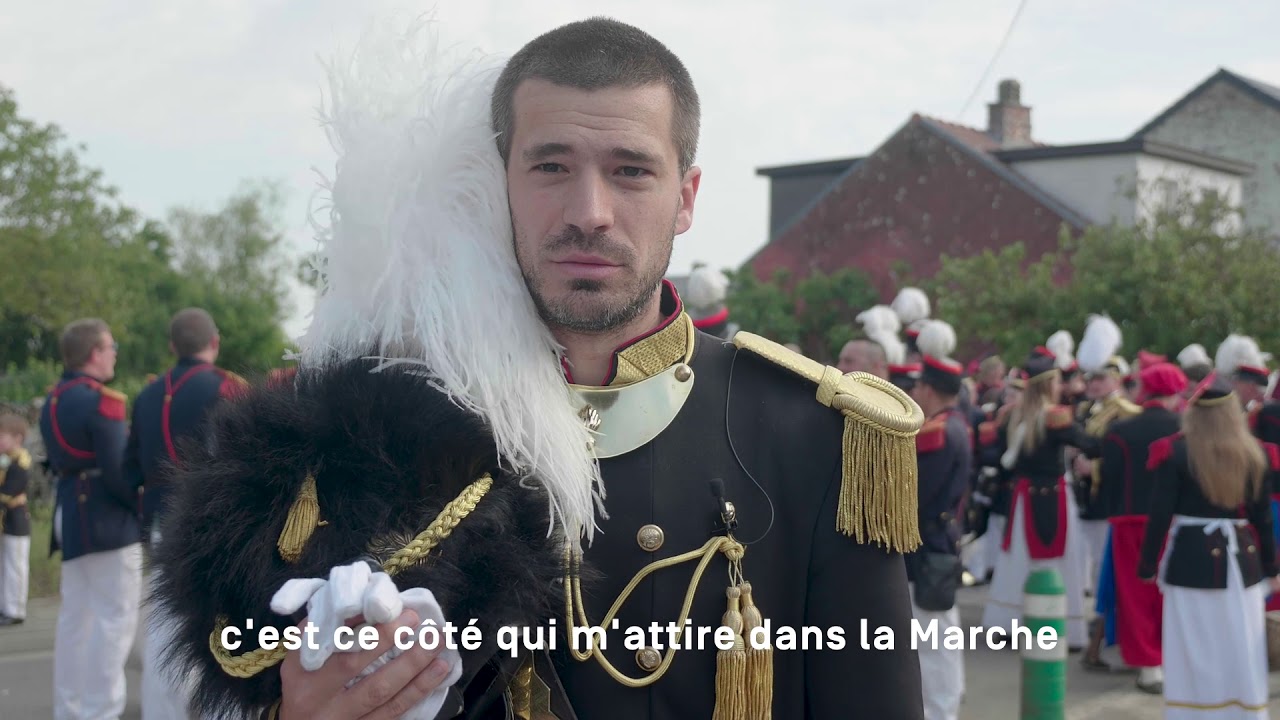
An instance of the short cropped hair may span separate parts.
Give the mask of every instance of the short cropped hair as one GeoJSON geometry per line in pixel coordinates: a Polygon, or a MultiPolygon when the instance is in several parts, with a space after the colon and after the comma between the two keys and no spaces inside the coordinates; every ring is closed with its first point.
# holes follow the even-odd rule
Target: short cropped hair
{"type": "Polygon", "coordinates": [[[700,129],[700,101],[690,75],[679,58],[660,42],[640,29],[609,18],[596,17],[558,27],[530,41],[508,61],[492,92],[491,120],[502,159],[509,162],[515,120],[514,95],[522,81],[538,78],[560,86],[589,91],[615,87],[632,88],[658,83],[671,90],[674,102],[672,125],[680,172],[685,173],[695,161],[700,129]]]}
{"type": "Polygon", "coordinates": [[[177,354],[181,357],[189,357],[210,347],[218,332],[216,325],[208,312],[199,308],[186,308],[175,314],[171,320],[169,329],[170,339],[177,354]]]}
{"type": "Polygon", "coordinates": [[[59,343],[60,352],[65,368],[69,370],[79,370],[88,362],[92,354],[109,330],[109,326],[103,320],[95,318],[85,318],[73,321],[63,328],[59,343]]]}

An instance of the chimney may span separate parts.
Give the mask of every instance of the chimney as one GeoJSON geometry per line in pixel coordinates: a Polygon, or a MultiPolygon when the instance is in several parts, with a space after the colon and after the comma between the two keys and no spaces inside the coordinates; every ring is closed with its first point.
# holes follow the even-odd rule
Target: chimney
{"type": "Polygon", "coordinates": [[[1012,148],[1027,147],[1031,145],[1031,108],[1020,104],[1020,85],[1016,80],[1007,79],[999,82],[997,103],[989,104],[989,116],[987,133],[998,142],[1002,148],[1012,148]]]}

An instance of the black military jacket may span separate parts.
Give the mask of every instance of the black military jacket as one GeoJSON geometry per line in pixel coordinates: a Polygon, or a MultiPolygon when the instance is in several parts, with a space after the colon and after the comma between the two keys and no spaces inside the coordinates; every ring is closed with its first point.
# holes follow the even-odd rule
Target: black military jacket
{"type": "MultiPolygon", "coordinates": [[[[1160,555],[1175,514],[1203,518],[1234,519],[1244,517],[1252,524],[1254,533],[1247,527],[1234,527],[1238,549],[1237,558],[1246,588],[1277,573],[1272,513],[1267,488],[1275,483],[1280,470],[1280,453],[1274,445],[1266,446],[1269,465],[1265,483],[1245,504],[1243,509],[1218,507],[1208,500],[1190,470],[1185,441],[1176,435],[1156,441],[1151,447],[1149,465],[1155,473],[1155,485],[1148,524],[1141,551],[1138,574],[1143,579],[1155,578],[1160,555]]],[[[1171,585],[1202,589],[1223,589],[1227,584],[1228,539],[1220,529],[1206,535],[1204,526],[1187,525],[1180,528],[1167,549],[1165,581],[1171,585]]]]}
{"type": "MultiPolygon", "coordinates": [[[[609,515],[584,559],[605,576],[583,590],[588,622],[598,624],[636,573],[651,562],[699,549],[718,531],[721,507],[712,494],[712,479],[723,480],[724,498],[736,508],[736,538],[747,545],[741,568],[774,635],[773,718],[912,720],[923,718],[920,673],[916,651],[911,649],[911,605],[903,554],[853,540],[837,531],[837,508],[841,488],[843,417],[815,400],[815,385],[768,361],[699,331],[690,364],[694,374],[692,393],[669,426],[652,441],[626,454],[601,460],[609,515]],[[894,638],[893,650],[876,650],[873,644],[878,627],[889,628],[894,638]],[[784,628],[795,632],[796,649],[785,649],[784,628]]],[[[593,659],[583,662],[570,657],[563,646],[553,653],[558,675],[579,719],[654,720],[713,717],[717,649],[708,635],[703,648],[678,650],[665,675],[648,687],[628,688],[614,679],[593,659]]],[[[678,620],[693,573],[693,563],[657,571],[640,582],[618,614],[618,629],[608,631],[605,658],[622,673],[638,680],[656,660],[648,630],[655,621],[663,628],[678,620]],[[640,649],[624,647],[626,627],[642,627],[647,635],[640,649]]],[[[703,575],[691,602],[690,626],[716,629],[726,609],[727,564],[718,557],[703,575]]]]}
{"type": "Polygon", "coordinates": [[[51,469],[57,478],[57,505],[62,509],[61,546],[51,537],[51,552],[61,550],[63,562],[89,553],[117,549],[141,541],[138,514],[138,487],[125,478],[122,471],[122,457],[126,441],[125,396],[80,373],[66,372],[46,399],[42,411],[40,425],[51,469]]]}
{"type": "Polygon", "coordinates": [[[242,385],[238,378],[212,365],[190,358],[182,358],[176,365],[141,391],[134,403],[129,436],[124,458],[124,472],[129,483],[143,488],[142,519],[144,528],[149,528],[155,516],[164,505],[167,492],[164,470],[172,463],[180,462],[179,450],[185,440],[195,436],[209,412],[220,398],[233,394],[242,385]]]}
{"type": "Polygon", "coordinates": [[[15,536],[30,536],[30,521],[26,503],[22,499],[28,488],[31,457],[25,450],[19,449],[13,453],[7,455],[6,469],[0,469],[0,525],[4,535],[15,536]]]}
{"type": "Polygon", "coordinates": [[[1268,401],[1258,408],[1250,419],[1255,435],[1264,442],[1280,444],[1280,402],[1268,401]]]}
{"type": "Polygon", "coordinates": [[[1101,468],[1101,507],[1107,517],[1131,515],[1147,515],[1150,511],[1154,480],[1153,474],[1147,470],[1148,449],[1158,439],[1177,433],[1180,425],[1179,416],[1159,405],[1152,404],[1145,407],[1141,415],[1114,423],[1103,441],[1101,468]]]}
{"type": "MultiPolygon", "coordinates": [[[[919,552],[927,552],[955,554],[958,535],[957,509],[962,500],[970,478],[972,462],[972,443],[968,420],[960,409],[954,407],[943,411],[927,421],[916,438],[919,475],[919,497],[918,514],[922,545],[919,552]]],[[[913,564],[908,558],[908,575],[912,576],[913,564]]]]}

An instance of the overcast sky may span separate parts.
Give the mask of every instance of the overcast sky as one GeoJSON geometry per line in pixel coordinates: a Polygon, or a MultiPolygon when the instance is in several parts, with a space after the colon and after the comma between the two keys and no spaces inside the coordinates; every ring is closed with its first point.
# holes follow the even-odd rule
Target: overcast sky
{"type": "MultiPolygon", "coordinates": [[[[1018,0],[917,0],[913,2],[849,0],[443,0],[435,5],[446,37],[505,55],[544,30],[598,13],[636,24],[662,40],[686,62],[698,86],[705,111],[699,163],[705,170],[692,229],[677,240],[671,271],[684,273],[694,260],[735,267],[766,241],[768,188],[757,167],[870,153],[915,112],[982,127],[999,79],[1021,80],[1023,102],[1032,106],[1033,135],[1042,142],[1065,143],[1122,139],[1221,66],[1280,86],[1280,3],[1269,0],[1172,0],[1118,3],[1113,0],[1028,0],[998,61],[973,102],[960,114],[1016,12],[1018,0]]],[[[0,83],[14,89],[23,115],[60,125],[120,191],[125,202],[156,218],[176,204],[215,209],[244,179],[279,179],[290,192],[286,231],[298,251],[313,247],[305,222],[307,200],[316,187],[312,168],[332,169],[332,156],[315,119],[322,77],[318,59],[350,43],[372,14],[398,9],[429,10],[434,4],[364,0],[130,0],[126,2],[9,0],[0,14],[0,83]]],[[[301,331],[310,299],[300,293],[290,332],[301,331]]]]}

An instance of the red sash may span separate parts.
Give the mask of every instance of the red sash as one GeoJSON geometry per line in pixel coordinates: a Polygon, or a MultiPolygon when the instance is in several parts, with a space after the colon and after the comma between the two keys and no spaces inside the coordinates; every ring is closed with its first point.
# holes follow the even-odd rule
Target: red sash
{"type": "Polygon", "coordinates": [[[186,382],[190,378],[201,372],[212,369],[213,365],[205,363],[192,367],[175,385],[172,380],[172,369],[164,376],[165,394],[163,401],[161,425],[163,438],[168,455],[175,466],[179,466],[180,462],[174,444],[170,424],[170,414],[173,397],[186,382]]]}
{"type": "Polygon", "coordinates": [[[94,459],[96,456],[95,452],[82,450],[73,447],[67,442],[60,429],[57,418],[57,412],[59,396],[68,388],[79,385],[89,385],[94,388],[99,387],[99,383],[91,377],[81,376],[55,388],[51,395],[50,402],[50,424],[57,444],[69,455],[73,458],[84,460],[94,459]]]}

